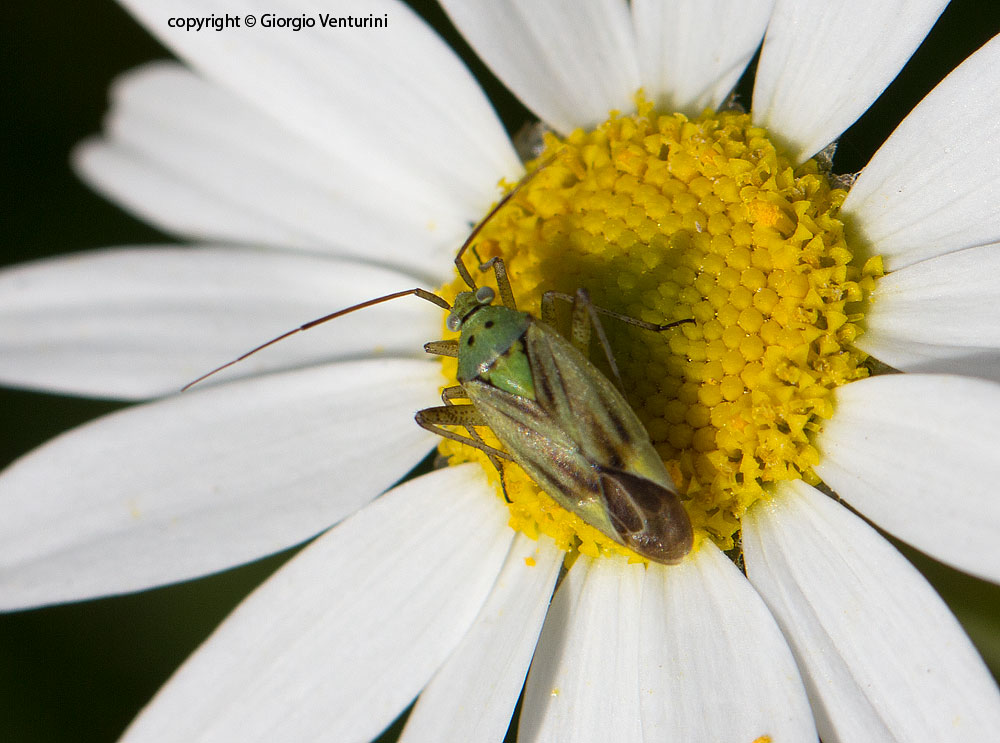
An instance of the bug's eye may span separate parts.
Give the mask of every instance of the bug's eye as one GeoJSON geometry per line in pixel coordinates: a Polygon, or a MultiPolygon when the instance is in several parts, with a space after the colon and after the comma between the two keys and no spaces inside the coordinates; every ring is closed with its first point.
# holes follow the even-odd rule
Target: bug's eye
{"type": "Polygon", "coordinates": [[[456,332],[460,329],[461,324],[461,320],[456,314],[451,313],[446,320],[446,325],[447,329],[451,331],[456,332]]]}
{"type": "Polygon", "coordinates": [[[490,304],[496,296],[494,292],[489,286],[481,286],[476,290],[475,297],[478,304],[490,304]]]}

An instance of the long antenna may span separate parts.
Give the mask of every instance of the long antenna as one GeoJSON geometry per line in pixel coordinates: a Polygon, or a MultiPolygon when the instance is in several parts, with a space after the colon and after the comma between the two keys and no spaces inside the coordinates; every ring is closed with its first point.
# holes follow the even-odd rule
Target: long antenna
{"type": "Polygon", "coordinates": [[[512,198],[540,172],[555,161],[559,153],[558,151],[551,155],[536,168],[521,178],[511,191],[504,195],[490,211],[478,222],[460,248],[457,253],[454,261],[459,274],[469,287],[473,290],[477,288],[475,282],[463,261],[462,257],[485,226],[500,210],[510,202],[512,198]]]}
{"type": "MultiPolygon", "coordinates": [[[[352,312],[404,296],[413,295],[433,303],[446,310],[451,310],[451,305],[444,299],[422,288],[414,288],[369,300],[343,309],[306,323],[282,334],[264,343],[199,377],[183,387],[183,392],[214,375],[242,361],[264,349],[295,334],[312,328],[352,312]]],[[[475,291],[476,285],[470,273],[462,260],[463,255],[487,223],[529,182],[542,170],[554,161],[559,153],[552,154],[534,170],[524,176],[476,225],[457,253],[455,260],[455,264],[460,275],[469,287],[475,291]]]]}
{"type": "Polygon", "coordinates": [[[237,358],[224,364],[201,376],[183,387],[182,392],[187,390],[219,372],[244,360],[262,350],[297,333],[304,331],[355,311],[408,295],[414,295],[431,302],[447,310],[451,309],[449,303],[442,298],[421,288],[413,288],[362,302],[311,321],[284,333],[256,347],[237,358]]]}

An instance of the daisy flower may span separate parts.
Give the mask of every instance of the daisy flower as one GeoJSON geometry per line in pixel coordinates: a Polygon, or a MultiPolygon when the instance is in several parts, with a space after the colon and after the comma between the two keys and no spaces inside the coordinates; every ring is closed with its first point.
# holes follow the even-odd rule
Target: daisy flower
{"type": "Polygon", "coordinates": [[[66,433],[17,461],[0,476],[0,606],[12,610],[130,592],[206,575],[317,537],[236,609],[135,720],[124,740],[372,740],[414,701],[400,740],[502,740],[523,690],[517,740],[987,740],[1000,725],[998,689],[959,625],[926,581],[868,521],[943,562],[989,580],[1000,581],[997,437],[1000,433],[997,294],[1000,181],[1000,37],[989,42],[929,93],[845,190],[829,175],[824,150],[876,100],[934,23],[946,3],[868,4],[799,3],[443,2],[452,21],[497,76],[553,131],[544,168],[481,233],[480,254],[505,257],[518,301],[535,313],[541,291],[588,287],[597,304],[650,321],[695,319],[665,335],[609,327],[631,401],[674,477],[696,532],[695,550],[677,566],[647,564],[554,506],[511,466],[505,469],[509,508],[480,460],[458,445],[441,446],[451,464],[391,488],[439,442],[412,422],[413,411],[437,402],[443,365],[419,355],[422,342],[443,334],[440,309],[405,299],[353,314],[267,349],[189,394],[172,390],[264,339],[333,309],[418,285],[456,292],[451,262],[467,231],[524,169],[486,98],[453,53],[406,7],[387,0],[365,4],[365,28],[324,29],[321,16],[358,14],[354,3],[129,0],[125,5],[185,62],[146,65],[117,82],[104,135],[79,147],[74,162],[93,186],[192,246],[118,248],[15,267],[0,275],[0,377],[12,385],[146,402],[66,433]],[[759,46],[750,113],[724,105],[759,46]],[[194,33],[169,19],[238,17],[241,28],[194,33]]]}

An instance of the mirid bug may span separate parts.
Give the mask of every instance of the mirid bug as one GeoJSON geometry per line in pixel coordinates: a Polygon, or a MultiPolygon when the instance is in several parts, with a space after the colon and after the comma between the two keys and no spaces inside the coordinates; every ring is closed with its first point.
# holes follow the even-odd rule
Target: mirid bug
{"type": "Polygon", "coordinates": [[[651,331],[663,331],[689,320],[657,325],[594,306],[583,288],[573,296],[551,291],[543,294],[541,320],[518,310],[502,258],[479,263],[481,272],[493,269],[501,304],[493,304],[496,294],[490,287],[477,286],[463,259],[481,229],[545,164],[523,178],[476,226],[456,255],[455,266],[470,290],[459,293],[453,304],[421,287],[397,292],[342,309],[285,333],[192,382],[190,386],[289,336],[361,309],[412,294],[448,310],[447,328],[460,333],[459,339],[425,343],[427,353],[458,358],[457,384],[442,390],[442,405],[417,411],[415,422],[432,432],[484,451],[502,476],[507,462],[520,466],[552,499],[615,541],[654,562],[677,563],[692,549],[692,526],[671,479],[642,424],[618,388],[587,358],[592,327],[606,356],[613,377],[621,384],[619,372],[599,318],[600,313],[651,331]],[[555,299],[573,303],[569,341],[555,329],[555,299]],[[504,449],[488,445],[475,429],[488,426],[504,449]],[[450,429],[464,427],[467,436],[450,429]]]}

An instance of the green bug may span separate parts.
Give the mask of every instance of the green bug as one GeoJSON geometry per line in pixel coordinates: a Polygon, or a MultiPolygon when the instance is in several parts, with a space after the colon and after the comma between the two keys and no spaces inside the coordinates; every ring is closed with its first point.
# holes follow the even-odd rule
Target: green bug
{"type": "Polygon", "coordinates": [[[587,359],[591,326],[595,329],[615,379],[621,379],[597,314],[604,314],[647,330],[660,331],[691,320],[656,325],[594,306],[582,288],[573,296],[549,291],[542,296],[542,321],[517,309],[503,259],[495,258],[480,264],[480,270],[494,269],[502,305],[494,305],[495,292],[487,286],[477,287],[462,258],[482,228],[541,167],[524,177],[476,226],[455,257],[455,265],[470,291],[460,292],[453,304],[427,290],[416,288],[379,297],[322,317],[284,334],[197,380],[193,384],[292,334],[369,306],[412,294],[448,310],[447,328],[461,333],[459,339],[425,343],[427,353],[458,357],[457,384],[442,391],[443,405],[419,410],[415,422],[436,434],[483,450],[503,476],[503,462],[515,462],[555,501],[615,541],[654,562],[677,563],[692,549],[692,525],[665,467],[638,418],[616,386],[587,359]],[[554,299],[572,302],[571,341],[556,332],[554,299]],[[503,450],[488,446],[475,429],[486,426],[504,446],[503,450]],[[469,435],[459,434],[448,427],[463,427],[469,435]]]}

